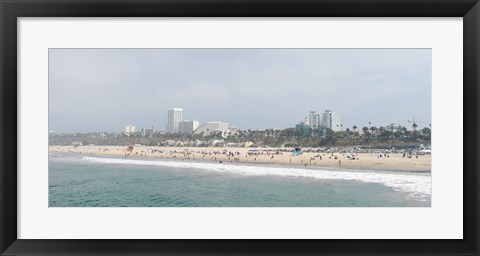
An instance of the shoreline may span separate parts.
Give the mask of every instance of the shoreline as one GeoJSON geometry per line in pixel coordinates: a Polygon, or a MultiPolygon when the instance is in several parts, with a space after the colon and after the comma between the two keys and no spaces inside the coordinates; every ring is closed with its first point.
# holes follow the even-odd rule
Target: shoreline
{"type": "Polygon", "coordinates": [[[315,152],[306,152],[301,155],[294,156],[289,152],[281,152],[277,153],[271,148],[265,149],[259,148],[259,155],[248,155],[249,148],[237,148],[229,147],[217,148],[205,147],[201,148],[193,147],[161,147],[145,146],[135,147],[129,152],[128,147],[116,146],[49,146],[49,153],[66,153],[79,154],[87,156],[111,156],[129,159],[157,159],[196,162],[239,164],[271,164],[285,167],[289,167],[315,169],[315,167],[323,167],[332,168],[336,170],[363,170],[393,172],[416,173],[431,173],[431,155],[422,155],[409,157],[403,157],[403,154],[385,154],[381,154],[358,153],[352,156],[351,154],[338,152],[323,153],[315,152]]]}

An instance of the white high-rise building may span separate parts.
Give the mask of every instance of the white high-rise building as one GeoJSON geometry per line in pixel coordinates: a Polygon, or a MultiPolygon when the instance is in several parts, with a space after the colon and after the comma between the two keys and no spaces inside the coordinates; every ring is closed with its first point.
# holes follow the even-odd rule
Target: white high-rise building
{"type": "Polygon", "coordinates": [[[228,128],[228,123],[218,122],[208,122],[203,124],[202,124],[195,130],[195,134],[202,134],[203,132],[203,136],[207,136],[215,132],[220,132],[224,133],[227,132],[228,128]]]}
{"type": "Polygon", "coordinates": [[[310,125],[310,128],[315,129],[320,128],[321,126],[321,115],[317,113],[314,111],[310,111],[308,121],[310,125]]]}
{"type": "Polygon", "coordinates": [[[168,133],[179,133],[179,123],[183,121],[183,109],[181,108],[172,108],[168,110],[168,117],[166,131],[168,133]]]}
{"type": "Polygon", "coordinates": [[[331,130],[337,132],[342,130],[342,126],[340,120],[340,115],[337,113],[332,112],[330,116],[330,120],[331,130]]]}
{"type": "Polygon", "coordinates": [[[192,134],[199,126],[199,121],[195,120],[184,120],[186,121],[179,122],[179,133],[186,134],[192,134]]]}
{"type": "Polygon", "coordinates": [[[326,110],[323,114],[322,112],[322,126],[336,132],[341,130],[340,115],[337,113],[335,113],[330,110],[326,110]]]}

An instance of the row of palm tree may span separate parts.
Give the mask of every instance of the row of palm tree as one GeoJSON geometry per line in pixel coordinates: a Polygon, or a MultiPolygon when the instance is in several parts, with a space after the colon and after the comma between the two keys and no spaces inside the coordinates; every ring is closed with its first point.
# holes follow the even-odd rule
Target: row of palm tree
{"type": "Polygon", "coordinates": [[[278,129],[252,130],[253,129],[232,131],[226,134],[218,132],[205,136],[202,134],[166,134],[156,133],[150,136],[145,137],[140,134],[135,134],[129,135],[114,133],[64,134],[60,135],[51,133],[50,140],[51,145],[68,145],[73,141],[82,140],[84,144],[111,145],[120,145],[134,143],[149,145],[156,145],[168,140],[183,141],[191,141],[200,140],[204,141],[215,140],[223,140],[226,142],[234,142],[239,143],[249,141],[259,145],[263,145],[278,146],[283,144],[287,141],[294,141],[304,145],[333,145],[340,140],[344,143],[361,143],[365,140],[371,141],[391,139],[404,140],[430,140],[431,134],[431,128],[425,127],[417,134],[418,124],[413,131],[408,131],[406,127],[397,127],[394,129],[388,127],[364,126],[361,128],[355,125],[342,131],[335,132],[326,128],[309,129],[307,133],[294,128],[278,129]]]}

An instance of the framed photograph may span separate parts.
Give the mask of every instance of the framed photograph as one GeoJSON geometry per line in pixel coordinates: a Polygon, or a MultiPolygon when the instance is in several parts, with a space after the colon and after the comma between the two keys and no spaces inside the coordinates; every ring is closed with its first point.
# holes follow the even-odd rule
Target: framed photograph
{"type": "Polygon", "coordinates": [[[479,1],[322,1],[141,1],[5,1],[0,1],[1,25],[1,176],[0,255],[65,255],[270,254],[375,254],[398,255],[419,254],[478,255],[480,247],[478,213],[479,15],[479,1]]]}

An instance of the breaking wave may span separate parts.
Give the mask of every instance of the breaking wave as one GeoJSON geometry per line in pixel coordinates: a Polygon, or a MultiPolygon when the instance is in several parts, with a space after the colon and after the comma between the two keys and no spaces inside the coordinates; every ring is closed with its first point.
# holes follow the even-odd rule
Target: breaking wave
{"type": "Polygon", "coordinates": [[[253,165],[244,165],[212,163],[186,162],[163,160],[138,160],[107,158],[85,157],[83,159],[89,162],[105,164],[139,165],[154,166],[160,166],[174,168],[183,168],[198,169],[222,173],[227,173],[240,175],[257,176],[303,177],[324,180],[341,180],[368,183],[378,183],[400,192],[405,192],[416,199],[421,200],[430,200],[431,194],[431,176],[423,174],[385,173],[381,172],[367,171],[344,170],[340,171],[325,168],[309,169],[280,167],[264,165],[265,166],[253,165]]]}

